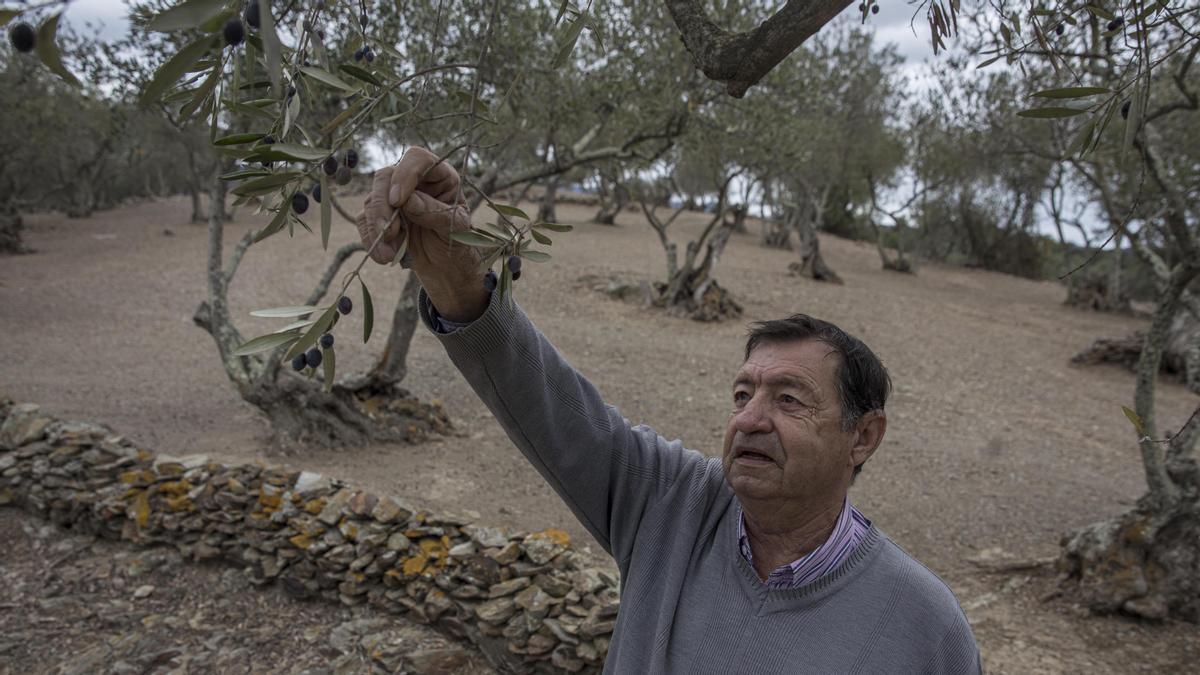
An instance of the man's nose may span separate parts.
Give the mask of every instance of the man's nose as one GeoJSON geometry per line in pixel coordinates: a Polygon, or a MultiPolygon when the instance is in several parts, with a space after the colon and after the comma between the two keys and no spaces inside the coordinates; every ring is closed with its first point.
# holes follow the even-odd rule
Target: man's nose
{"type": "Polygon", "coordinates": [[[773,429],[765,398],[759,395],[755,395],[739,410],[734,413],[733,424],[736,431],[746,434],[769,432],[773,429]]]}

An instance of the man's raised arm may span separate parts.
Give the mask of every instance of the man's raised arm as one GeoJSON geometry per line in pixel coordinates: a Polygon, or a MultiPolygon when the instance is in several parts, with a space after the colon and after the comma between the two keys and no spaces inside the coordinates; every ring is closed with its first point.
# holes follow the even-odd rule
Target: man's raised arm
{"type": "MultiPolygon", "coordinates": [[[[614,407],[606,405],[596,388],[565,360],[510,297],[486,291],[475,248],[449,241],[449,232],[468,229],[470,215],[458,192],[458,174],[426,150],[410,149],[398,166],[379,171],[358,228],[368,248],[382,230],[385,242],[398,241],[401,231],[393,213],[398,204],[410,229],[411,266],[423,284],[419,307],[423,322],[438,334],[452,361],[509,434],[512,441],[570,507],[572,511],[622,567],[630,554],[643,513],[680,477],[702,469],[705,461],[698,453],[685,451],[678,442],[668,443],[649,428],[631,426],[614,407]],[[469,324],[447,334],[439,330],[438,315],[456,324],[469,324]]],[[[397,250],[391,242],[375,260],[387,262],[397,250]]]]}

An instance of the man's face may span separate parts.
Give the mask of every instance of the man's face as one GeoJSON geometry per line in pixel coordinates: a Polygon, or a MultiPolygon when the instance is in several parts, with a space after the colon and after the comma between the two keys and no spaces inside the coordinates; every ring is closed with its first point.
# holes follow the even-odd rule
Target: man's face
{"type": "Polygon", "coordinates": [[[726,477],[736,494],[744,501],[775,501],[811,506],[829,499],[831,495],[844,495],[849,485],[854,463],[851,452],[857,433],[842,431],[842,411],[835,380],[841,357],[822,341],[805,340],[762,344],[756,347],[735,378],[732,394],[733,410],[724,439],[723,465],[726,477]]]}

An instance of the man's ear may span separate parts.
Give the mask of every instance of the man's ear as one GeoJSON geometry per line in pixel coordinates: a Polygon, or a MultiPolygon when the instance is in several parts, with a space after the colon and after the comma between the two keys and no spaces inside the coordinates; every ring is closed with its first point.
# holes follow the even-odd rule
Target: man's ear
{"type": "Polygon", "coordinates": [[[856,426],[854,443],[851,449],[851,457],[852,465],[857,466],[865,462],[871,457],[882,441],[886,431],[887,423],[886,413],[882,410],[873,410],[863,415],[856,426]]]}

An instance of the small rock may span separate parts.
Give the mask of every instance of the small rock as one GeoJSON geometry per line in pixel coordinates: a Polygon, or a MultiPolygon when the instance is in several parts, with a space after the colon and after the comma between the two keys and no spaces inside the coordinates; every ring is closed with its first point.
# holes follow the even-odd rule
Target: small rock
{"type": "Polygon", "coordinates": [[[502,530],[497,528],[481,527],[474,530],[471,534],[471,539],[481,547],[486,548],[501,548],[508,544],[508,535],[502,530]]]}
{"type": "Polygon", "coordinates": [[[310,493],[325,492],[332,488],[332,480],[320,474],[306,471],[302,471],[299,475],[293,487],[293,491],[305,498],[309,497],[310,493]]]}
{"type": "Polygon", "coordinates": [[[509,565],[515,562],[520,557],[521,551],[520,545],[516,542],[510,542],[498,552],[493,552],[488,554],[491,558],[501,565],[509,565]]]}
{"type": "Polygon", "coordinates": [[[526,537],[522,543],[522,550],[534,564],[539,565],[546,564],[558,555],[567,550],[569,543],[569,537],[564,531],[555,529],[548,529],[542,532],[533,533],[526,537]]]}
{"type": "Polygon", "coordinates": [[[476,616],[482,621],[497,624],[508,620],[515,612],[515,604],[511,598],[503,597],[483,603],[475,607],[476,616]]]}
{"type": "Polygon", "coordinates": [[[142,599],[147,597],[153,593],[156,589],[155,586],[149,585],[143,585],[136,589],[133,595],[134,599],[142,599]]]}
{"type": "Polygon", "coordinates": [[[448,553],[452,557],[461,558],[473,555],[476,551],[476,544],[472,541],[466,541],[450,548],[448,553]]]}
{"type": "Polygon", "coordinates": [[[530,586],[530,580],[526,577],[518,577],[507,581],[501,582],[490,587],[489,590],[489,598],[497,598],[513,594],[530,586]]]}
{"type": "Polygon", "coordinates": [[[386,546],[389,550],[396,551],[406,551],[411,546],[411,542],[403,533],[394,533],[387,539],[386,546]]]}
{"type": "Polygon", "coordinates": [[[411,652],[407,658],[409,669],[416,675],[452,675],[460,672],[468,665],[469,657],[463,649],[455,647],[437,649],[422,649],[411,652]]]}
{"type": "Polygon", "coordinates": [[[378,523],[386,524],[398,521],[405,521],[412,515],[410,510],[403,507],[393,500],[387,497],[379,499],[370,513],[371,517],[375,519],[378,523]]]}

